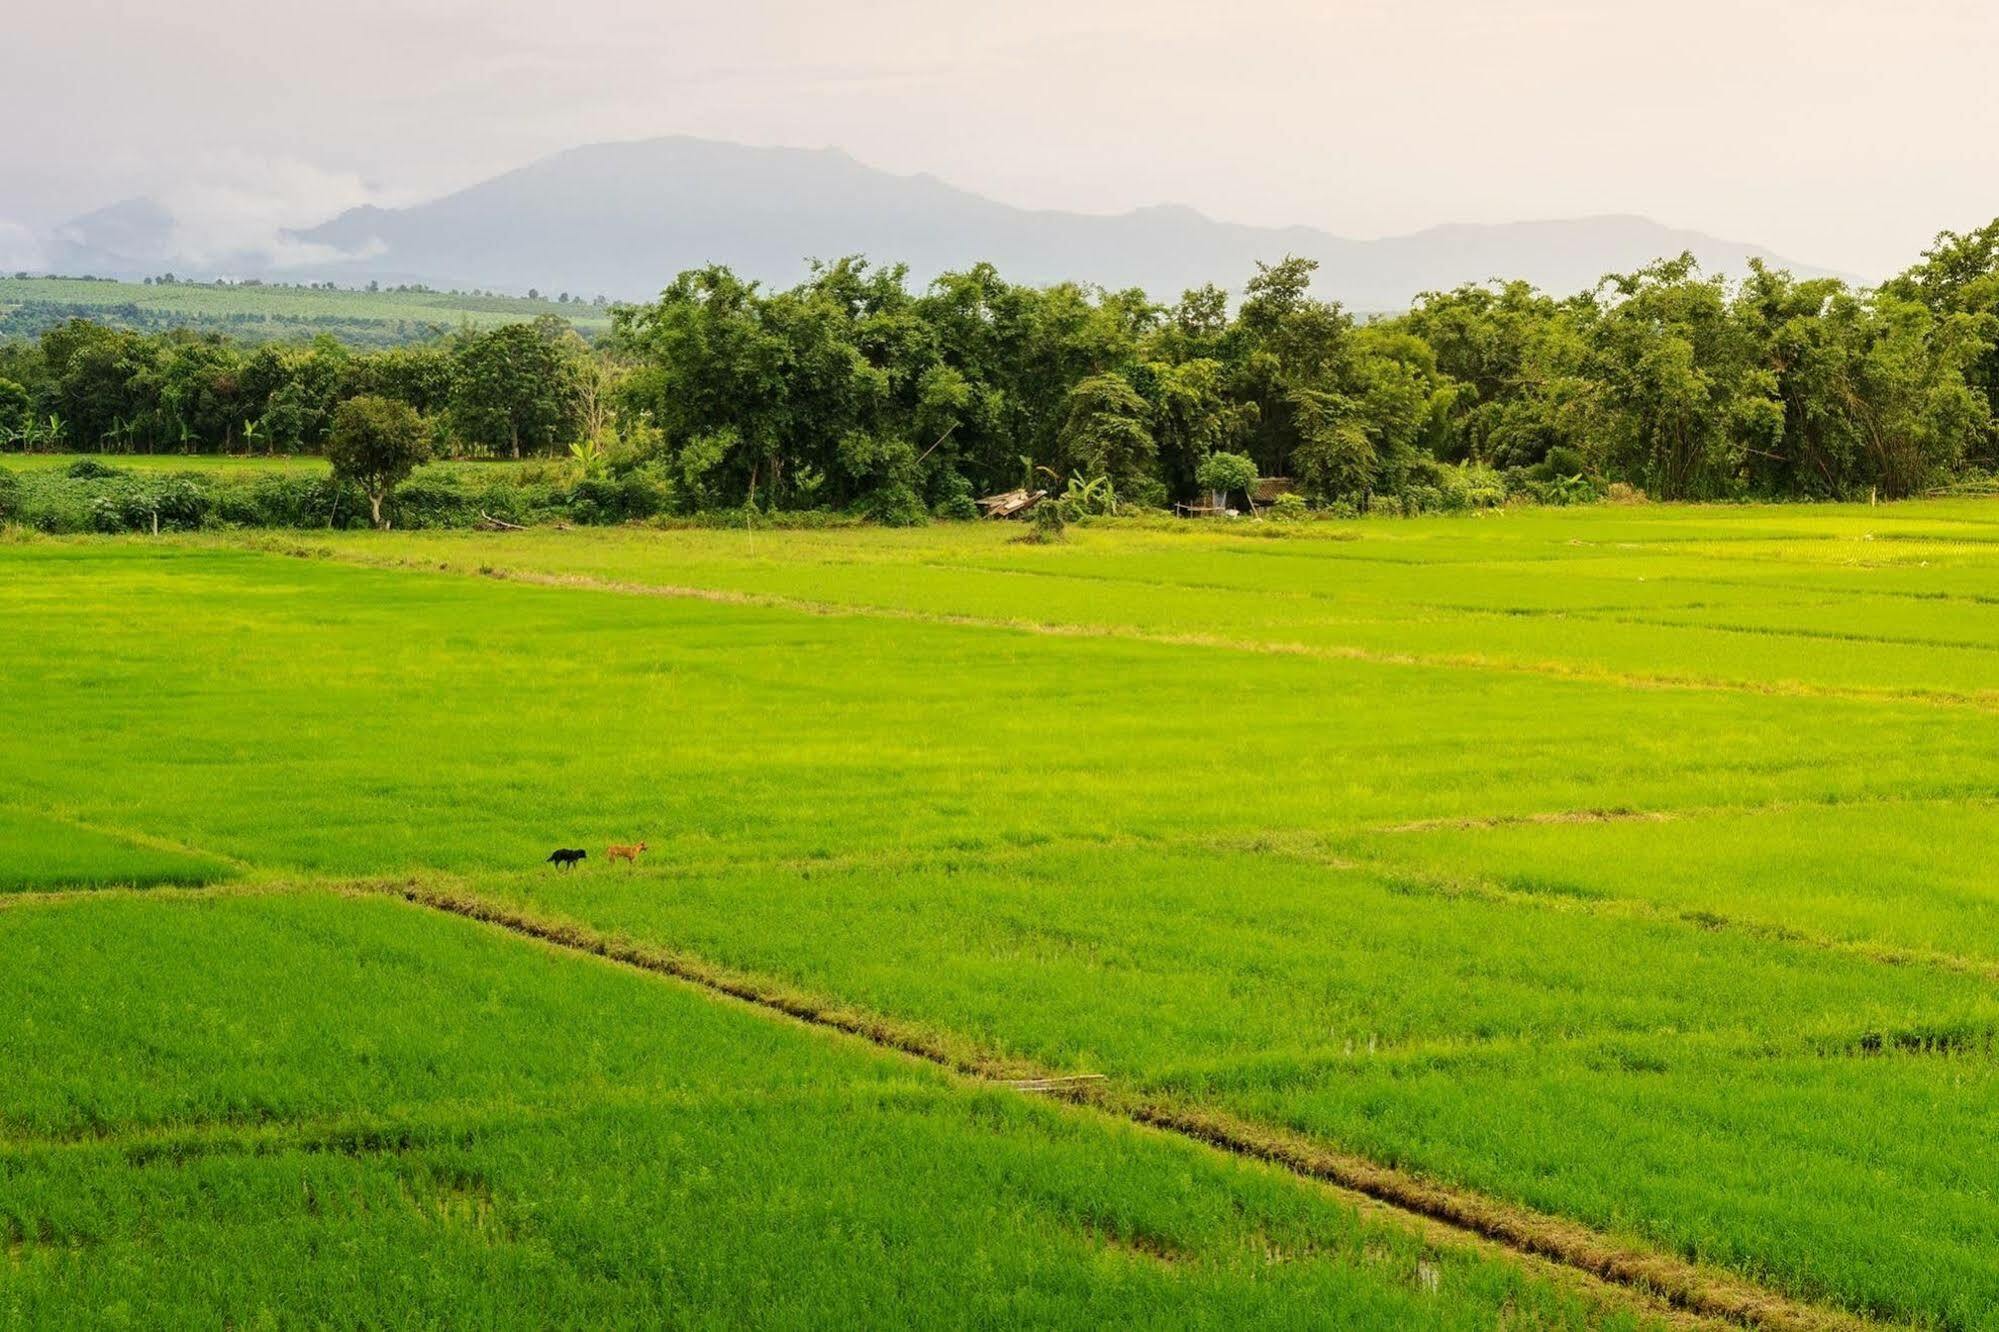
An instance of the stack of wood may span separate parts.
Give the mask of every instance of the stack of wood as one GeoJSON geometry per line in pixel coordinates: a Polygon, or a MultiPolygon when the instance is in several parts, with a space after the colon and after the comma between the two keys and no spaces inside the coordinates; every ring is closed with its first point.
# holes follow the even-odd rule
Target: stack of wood
{"type": "Polygon", "coordinates": [[[1048,496],[1045,490],[1028,490],[1021,488],[983,498],[977,501],[987,517],[1006,519],[1016,517],[1031,510],[1048,496]]]}

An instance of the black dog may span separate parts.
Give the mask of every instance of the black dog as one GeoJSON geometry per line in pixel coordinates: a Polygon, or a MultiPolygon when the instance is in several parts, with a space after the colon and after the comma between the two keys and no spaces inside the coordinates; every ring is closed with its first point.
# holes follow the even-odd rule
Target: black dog
{"type": "Polygon", "coordinates": [[[563,869],[571,868],[577,862],[587,858],[587,852],[581,849],[558,849],[547,857],[547,863],[552,863],[563,869]]]}

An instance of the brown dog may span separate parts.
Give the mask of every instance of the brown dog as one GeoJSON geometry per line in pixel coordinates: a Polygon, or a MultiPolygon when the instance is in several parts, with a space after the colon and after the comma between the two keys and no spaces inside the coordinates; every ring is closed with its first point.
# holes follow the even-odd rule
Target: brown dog
{"type": "Polygon", "coordinates": [[[608,863],[623,860],[635,865],[640,854],[648,850],[647,844],[643,841],[633,845],[610,845],[605,852],[608,863]]]}

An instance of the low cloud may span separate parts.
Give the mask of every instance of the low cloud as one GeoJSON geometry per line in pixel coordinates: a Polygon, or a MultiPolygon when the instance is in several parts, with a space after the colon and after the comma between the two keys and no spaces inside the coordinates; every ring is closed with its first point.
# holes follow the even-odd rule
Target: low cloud
{"type": "Polygon", "coordinates": [[[197,270],[221,270],[233,267],[294,269],[370,256],[297,240],[286,233],[315,225],[348,209],[368,204],[389,205],[410,201],[381,191],[356,173],[328,170],[301,159],[232,152],[209,156],[185,182],[161,192],[160,201],[172,218],[170,249],[180,265],[197,270]]]}
{"type": "Polygon", "coordinates": [[[0,270],[9,273],[17,271],[41,272],[47,267],[46,255],[36,235],[24,225],[0,218],[0,270]]]}

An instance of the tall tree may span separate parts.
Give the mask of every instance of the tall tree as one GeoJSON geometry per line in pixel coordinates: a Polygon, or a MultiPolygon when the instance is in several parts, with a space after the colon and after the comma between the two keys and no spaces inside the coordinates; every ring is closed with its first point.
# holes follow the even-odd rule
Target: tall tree
{"type": "Polygon", "coordinates": [[[449,406],[452,428],[465,440],[518,459],[525,452],[552,452],[570,443],[580,429],[581,405],[575,361],[578,353],[573,330],[557,316],[542,316],[531,322],[506,324],[465,338],[454,357],[449,406]]]}

